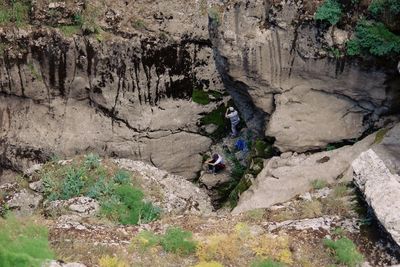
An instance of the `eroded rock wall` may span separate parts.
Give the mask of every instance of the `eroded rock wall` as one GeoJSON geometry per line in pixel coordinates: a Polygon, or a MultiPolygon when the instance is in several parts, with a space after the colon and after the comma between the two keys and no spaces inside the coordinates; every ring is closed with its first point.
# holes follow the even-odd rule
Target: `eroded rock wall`
{"type": "MultiPolygon", "coordinates": [[[[194,178],[201,165],[202,158],[200,153],[207,151],[212,143],[210,139],[199,134],[198,120],[203,114],[211,111],[213,106],[201,106],[191,101],[192,91],[196,88],[220,90],[222,86],[214,63],[211,44],[208,38],[208,15],[199,15],[192,19],[193,13],[181,11],[201,8],[193,3],[188,3],[178,8],[173,4],[151,4],[146,1],[140,1],[130,4],[110,3],[111,7],[100,9],[106,14],[99,14],[98,21],[103,30],[99,34],[87,36],[77,35],[68,37],[55,28],[28,26],[24,29],[0,28],[0,38],[3,45],[0,60],[0,166],[21,171],[33,161],[43,161],[51,155],[69,156],[91,151],[104,155],[144,160],[158,167],[189,178],[194,178]],[[126,21],[133,9],[144,25],[140,30],[123,26],[133,22],[126,21]]],[[[34,11],[33,23],[47,22],[46,8],[51,9],[54,5],[38,2],[44,10],[34,11]]]]}
{"type": "Polygon", "coordinates": [[[322,148],[328,144],[361,137],[392,105],[392,92],[397,90],[386,85],[390,75],[383,70],[368,64],[363,66],[355,60],[343,56],[335,57],[329,56],[328,45],[343,46],[350,36],[349,32],[336,28],[324,28],[313,20],[313,10],[307,10],[306,1],[282,1],[276,5],[273,1],[256,0],[254,1],[241,1],[216,7],[211,17],[210,30],[219,69],[229,91],[237,103],[244,101],[245,105],[239,105],[247,121],[261,132],[276,138],[276,146],[282,151],[293,151],[302,152],[322,148]]]}

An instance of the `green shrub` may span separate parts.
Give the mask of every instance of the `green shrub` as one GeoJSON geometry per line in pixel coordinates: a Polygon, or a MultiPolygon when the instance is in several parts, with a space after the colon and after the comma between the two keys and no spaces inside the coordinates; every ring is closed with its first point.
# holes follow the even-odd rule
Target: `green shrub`
{"type": "Polygon", "coordinates": [[[143,200],[144,194],[140,189],[134,188],[130,185],[120,185],[115,189],[115,194],[112,198],[108,199],[101,203],[101,213],[106,217],[112,220],[116,220],[125,225],[134,225],[142,223],[146,223],[155,220],[159,218],[161,211],[158,207],[153,206],[150,202],[144,202],[143,200]]]}
{"type": "Polygon", "coordinates": [[[165,251],[185,255],[192,253],[194,253],[196,249],[196,244],[192,237],[192,233],[188,231],[183,230],[179,228],[169,228],[161,239],[161,244],[165,251]]]}
{"type": "Polygon", "coordinates": [[[82,190],[85,184],[84,180],[86,175],[86,172],[84,168],[77,168],[71,167],[67,170],[66,177],[63,182],[62,187],[61,199],[67,200],[68,199],[75,197],[80,196],[82,190]]]}
{"type": "Polygon", "coordinates": [[[90,169],[94,169],[99,167],[100,165],[100,157],[98,155],[91,153],[85,156],[85,160],[84,164],[86,168],[90,169]]]}
{"type": "Polygon", "coordinates": [[[262,260],[256,260],[252,262],[251,267],[284,267],[284,264],[268,259],[264,259],[262,260]]]}
{"type": "Polygon", "coordinates": [[[349,239],[345,237],[343,237],[336,241],[331,240],[329,239],[325,239],[324,241],[324,245],[330,249],[331,249],[333,254],[334,254],[336,260],[339,264],[343,264],[350,267],[354,267],[356,266],[363,261],[363,255],[358,252],[356,247],[354,243],[349,239]]]}
{"type": "Polygon", "coordinates": [[[113,179],[116,183],[121,184],[126,184],[130,182],[131,182],[131,176],[129,172],[122,170],[118,170],[116,174],[115,174],[113,179]]]}
{"type": "Polygon", "coordinates": [[[315,19],[329,22],[332,25],[336,25],[340,20],[342,16],[342,11],[341,6],[337,1],[333,0],[325,0],[323,4],[318,8],[315,14],[315,19]]]}
{"type": "Polygon", "coordinates": [[[154,234],[153,232],[149,231],[142,231],[132,240],[132,244],[135,248],[137,247],[142,250],[145,250],[149,248],[154,247],[160,244],[160,237],[154,234]]]}
{"type": "Polygon", "coordinates": [[[386,10],[390,12],[393,15],[400,15],[400,2],[397,0],[373,0],[370,5],[369,7],[369,11],[375,16],[377,17],[378,16],[385,12],[386,10]]]}
{"type": "Polygon", "coordinates": [[[45,260],[54,258],[54,254],[50,249],[48,241],[48,233],[46,228],[35,224],[25,218],[23,222],[14,218],[10,217],[6,219],[0,219],[0,266],[5,267],[25,267],[40,266],[45,260]]]}
{"type": "Polygon", "coordinates": [[[89,197],[94,199],[101,200],[102,197],[112,194],[115,187],[114,183],[110,182],[112,181],[107,181],[105,177],[103,176],[99,176],[98,180],[93,184],[90,186],[85,195],[89,197]]]}
{"type": "Polygon", "coordinates": [[[327,186],[327,182],[323,180],[317,179],[315,181],[314,179],[311,183],[312,186],[314,190],[322,189],[323,188],[327,186]]]}
{"type": "Polygon", "coordinates": [[[400,37],[389,31],[384,24],[380,22],[366,21],[360,21],[356,27],[356,34],[354,39],[350,40],[347,44],[347,54],[352,56],[362,54],[363,52],[368,53],[374,56],[392,56],[400,53],[400,37]]]}
{"type": "Polygon", "coordinates": [[[208,93],[200,89],[193,89],[192,96],[192,101],[199,104],[204,105],[206,105],[210,103],[210,99],[208,93]]]}

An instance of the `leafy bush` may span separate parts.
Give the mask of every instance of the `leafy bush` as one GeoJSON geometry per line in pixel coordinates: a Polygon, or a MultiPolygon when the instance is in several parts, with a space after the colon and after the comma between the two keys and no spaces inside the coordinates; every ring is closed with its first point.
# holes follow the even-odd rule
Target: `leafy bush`
{"type": "Polygon", "coordinates": [[[130,176],[129,172],[122,170],[118,170],[116,174],[114,176],[114,181],[119,184],[125,184],[130,182],[131,180],[131,174],[130,176]]]}
{"type": "Polygon", "coordinates": [[[91,153],[85,156],[85,160],[84,164],[86,168],[90,169],[94,169],[99,167],[100,165],[100,157],[98,155],[91,153]]]}
{"type": "Polygon", "coordinates": [[[50,250],[48,240],[48,233],[46,228],[35,224],[26,218],[22,221],[10,217],[6,219],[0,219],[0,266],[5,267],[25,267],[40,266],[45,260],[54,258],[53,252],[50,250]]]}
{"type": "Polygon", "coordinates": [[[133,224],[146,223],[158,219],[160,215],[160,209],[152,205],[151,203],[143,201],[144,194],[140,189],[134,188],[129,185],[119,185],[115,191],[115,196],[103,202],[101,206],[102,214],[109,218],[109,219],[116,220],[125,225],[133,224]]]}
{"type": "Polygon", "coordinates": [[[284,265],[282,263],[278,262],[268,259],[264,260],[254,260],[256,261],[252,262],[251,267],[283,267],[284,265]]]}
{"type": "Polygon", "coordinates": [[[366,21],[362,21],[357,24],[356,30],[356,37],[347,43],[347,54],[352,56],[361,54],[365,52],[375,56],[392,56],[396,54],[400,54],[400,37],[388,30],[384,24],[380,22],[366,21]]]}
{"type": "Polygon", "coordinates": [[[66,177],[64,180],[62,187],[61,199],[67,200],[68,199],[79,196],[85,184],[85,182],[86,172],[84,168],[76,168],[72,167],[67,170],[66,177]]]}
{"type": "Polygon", "coordinates": [[[315,14],[315,19],[329,22],[332,25],[336,25],[340,20],[342,16],[342,11],[341,6],[337,1],[333,0],[325,0],[323,4],[318,8],[315,14]]]}
{"type": "Polygon", "coordinates": [[[159,237],[152,232],[150,231],[141,231],[132,241],[132,245],[134,248],[138,248],[142,250],[145,250],[149,248],[154,247],[160,244],[160,237],[159,237]]]}
{"type": "Polygon", "coordinates": [[[400,2],[397,0],[373,0],[370,5],[369,7],[369,11],[375,16],[378,16],[385,12],[385,10],[389,11],[392,15],[400,15],[400,2]]]}
{"type": "Polygon", "coordinates": [[[169,228],[164,235],[161,240],[161,244],[165,251],[185,255],[192,253],[194,253],[196,249],[196,244],[192,237],[192,233],[188,231],[183,230],[179,228],[169,228]]]}
{"type": "Polygon", "coordinates": [[[350,267],[354,267],[356,266],[363,261],[363,255],[358,252],[356,247],[354,243],[349,239],[345,237],[344,237],[336,241],[334,241],[329,239],[325,239],[324,241],[324,245],[332,250],[332,252],[334,255],[336,260],[339,264],[343,264],[350,267]]]}

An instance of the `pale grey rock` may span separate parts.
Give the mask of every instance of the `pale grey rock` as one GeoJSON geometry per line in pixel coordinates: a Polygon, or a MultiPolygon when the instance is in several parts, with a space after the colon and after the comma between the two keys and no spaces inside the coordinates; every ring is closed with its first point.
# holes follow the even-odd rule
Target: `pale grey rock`
{"type": "Polygon", "coordinates": [[[99,203],[95,200],[91,198],[87,197],[76,197],[78,198],[74,198],[67,201],[68,208],[72,211],[86,216],[92,216],[94,215],[99,211],[100,207],[99,203]]]}
{"type": "Polygon", "coordinates": [[[257,208],[267,208],[275,204],[284,202],[289,200],[297,195],[310,191],[312,188],[312,181],[317,180],[323,180],[329,183],[335,183],[338,179],[341,181],[350,181],[352,177],[351,163],[361,152],[365,151],[374,143],[375,135],[371,135],[351,146],[345,146],[331,151],[321,152],[309,155],[301,154],[284,159],[277,157],[273,157],[264,164],[265,167],[257,177],[249,189],[241,195],[237,206],[233,211],[234,214],[257,208]]]}
{"type": "Polygon", "coordinates": [[[41,170],[42,166],[42,164],[33,164],[32,166],[24,171],[24,175],[29,177],[31,176],[38,171],[41,170]]]}
{"type": "Polygon", "coordinates": [[[202,185],[203,185],[209,190],[227,183],[228,182],[233,178],[230,177],[230,173],[224,171],[216,174],[210,173],[205,172],[204,174],[200,176],[199,180],[202,185]]]}
{"type": "Polygon", "coordinates": [[[40,180],[35,182],[29,183],[29,188],[36,192],[41,193],[45,192],[44,191],[44,188],[42,180],[40,180]]]}
{"type": "Polygon", "coordinates": [[[89,217],[93,216],[97,214],[100,208],[99,203],[95,200],[91,198],[87,197],[76,197],[68,200],[58,200],[46,202],[44,203],[45,211],[48,214],[52,216],[57,216],[65,214],[74,215],[81,217],[89,217]]]}
{"type": "Polygon", "coordinates": [[[23,189],[18,192],[15,193],[7,203],[10,209],[14,211],[14,213],[21,216],[25,216],[32,215],[38,207],[43,198],[40,194],[32,193],[25,189],[23,189]]]}
{"type": "Polygon", "coordinates": [[[369,150],[361,154],[357,159],[353,161],[352,165],[354,172],[354,181],[364,195],[367,203],[373,210],[377,218],[396,243],[400,246],[400,197],[400,177],[396,174],[392,174],[385,164],[374,151],[373,149],[369,149],[369,150]]]}
{"type": "Polygon", "coordinates": [[[207,134],[211,134],[215,132],[217,130],[218,126],[214,124],[207,124],[209,125],[205,125],[204,129],[207,134]]]}

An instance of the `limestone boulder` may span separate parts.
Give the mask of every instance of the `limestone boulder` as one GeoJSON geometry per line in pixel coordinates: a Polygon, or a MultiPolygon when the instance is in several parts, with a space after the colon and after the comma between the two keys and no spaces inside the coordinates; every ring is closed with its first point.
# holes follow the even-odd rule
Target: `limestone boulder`
{"type": "Polygon", "coordinates": [[[354,181],[363,193],[368,204],[373,210],[377,218],[396,243],[400,246],[400,176],[396,174],[391,173],[384,163],[374,151],[373,149],[369,149],[369,150],[361,154],[352,164],[354,172],[354,181]]]}
{"type": "Polygon", "coordinates": [[[346,146],[330,151],[320,152],[312,154],[288,154],[283,157],[274,157],[265,161],[264,168],[254,181],[250,188],[241,195],[237,206],[233,211],[235,214],[254,209],[261,208],[267,208],[275,204],[285,202],[296,196],[312,189],[312,181],[317,180],[322,180],[331,183],[341,181],[350,181],[352,178],[351,162],[361,153],[369,148],[375,140],[375,135],[371,135],[351,146],[346,146]]]}
{"type": "Polygon", "coordinates": [[[43,198],[40,194],[33,193],[25,189],[23,189],[18,192],[15,193],[7,202],[8,206],[15,214],[23,216],[27,216],[31,215],[35,212],[43,198]]]}

